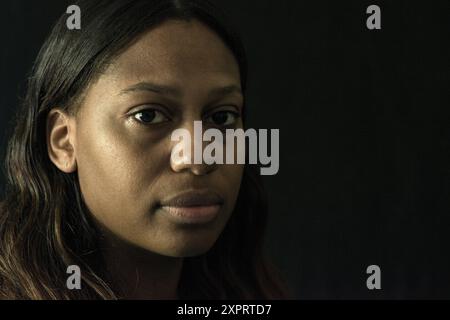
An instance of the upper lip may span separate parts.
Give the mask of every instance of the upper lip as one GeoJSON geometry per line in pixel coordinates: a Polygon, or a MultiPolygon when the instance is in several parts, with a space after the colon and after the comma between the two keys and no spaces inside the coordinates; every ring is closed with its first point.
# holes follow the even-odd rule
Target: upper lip
{"type": "Polygon", "coordinates": [[[194,190],[190,191],[186,191],[170,197],[160,202],[160,206],[181,207],[200,206],[221,205],[223,202],[223,198],[216,193],[208,190],[194,190]]]}

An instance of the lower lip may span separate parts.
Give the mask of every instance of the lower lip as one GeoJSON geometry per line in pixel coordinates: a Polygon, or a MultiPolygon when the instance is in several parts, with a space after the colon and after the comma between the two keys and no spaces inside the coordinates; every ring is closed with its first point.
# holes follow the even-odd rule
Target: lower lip
{"type": "Polygon", "coordinates": [[[197,206],[185,207],[163,206],[161,207],[168,215],[174,222],[184,224],[197,224],[206,223],[212,221],[218,214],[221,206],[217,204],[218,205],[197,206]]]}

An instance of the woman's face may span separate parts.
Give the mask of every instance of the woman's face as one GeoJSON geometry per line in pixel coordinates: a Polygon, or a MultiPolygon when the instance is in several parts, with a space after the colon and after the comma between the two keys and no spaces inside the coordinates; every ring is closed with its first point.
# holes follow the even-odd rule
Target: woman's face
{"type": "Polygon", "coordinates": [[[127,242],[156,253],[176,257],[197,255],[205,252],[213,245],[229,219],[236,201],[243,172],[243,165],[215,165],[178,163],[171,160],[171,152],[177,141],[171,141],[171,133],[178,128],[185,128],[194,136],[194,120],[202,120],[203,130],[210,128],[242,128],[241,114],[243,105],[238,65],[232,53],[215,33],[198,21],[185,21],[169,20],[146,33],[118,57],[88,90],[73,125],[73,144],[80,185],[85,202],[100,226],[127,242]]]}

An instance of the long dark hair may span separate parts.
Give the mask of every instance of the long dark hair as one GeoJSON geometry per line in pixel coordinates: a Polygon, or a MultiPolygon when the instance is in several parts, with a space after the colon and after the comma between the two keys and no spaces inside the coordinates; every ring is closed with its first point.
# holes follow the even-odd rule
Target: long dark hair
{"type": "MultiPolygon", "coordinates": [[[[91,220],[91,215],[83,202],[76,172],[69,174],[63,173],[52,164],[48,156],[46,141],[46,119],[51,108],[57,106],[72,114],[76,113],[79,102],[88,85],[98,77],[111,61],[147,30],[168,19],[198,19],[214,30],[230,48],[239,64],[243,92],[247,77],[247,67],[244,49],[239,39],[221,12],[206,0],[85,0],[77,2],[82,14],[82,30],[68,30],[66,23],[67,15],[62,15],[38,54],[28,82],[28,89],[16,118],[5,161],[6,194],[0,208],[0,297],[16,299],[117,299],[121,296],[112,289],[98,253],[98,232],[91,220]],[[66,290],[66,267],[74,264],[82,268],[82,290],[66,290]]],[[[280,299],[287,296],[273,269],[263,256],[263,237],[267,213],[266,197],[256,167],[246,165],[239,196],[233,213],[227,225],[212,249],[199,257],[185,258],[179,288],[179,297],[186,298],[227,299],[280,299]]]]}

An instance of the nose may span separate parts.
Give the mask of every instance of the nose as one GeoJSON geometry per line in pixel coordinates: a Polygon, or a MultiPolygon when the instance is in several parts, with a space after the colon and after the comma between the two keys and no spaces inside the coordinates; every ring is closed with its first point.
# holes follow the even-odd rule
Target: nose
{"type": "Polygon", "coordinates": [[[191,171],[191,173],[197,176],[201,176],[206,175],[210,173],[215,170],[215,165],[199,164],[187,164],[183,163],[181,164],[171,163],[172,170],[175,172],[181,172],[187,170],[191,171]]]}
{"type": "Polygon", "coordinates": [[[217,169],[218,164],[206,164],[203,160],[203,151],[208,142],[203,142],[203,129],[199,127],[199,121],[196,126],[193,121],[189,121],[190,122],[178,129],[175,135],[173,133],[172,138],[176,141],[172,141],[170,165],[174,172],[180,172],[188,170],[195,175],[199,176],[208,174],[217,169]]]}

